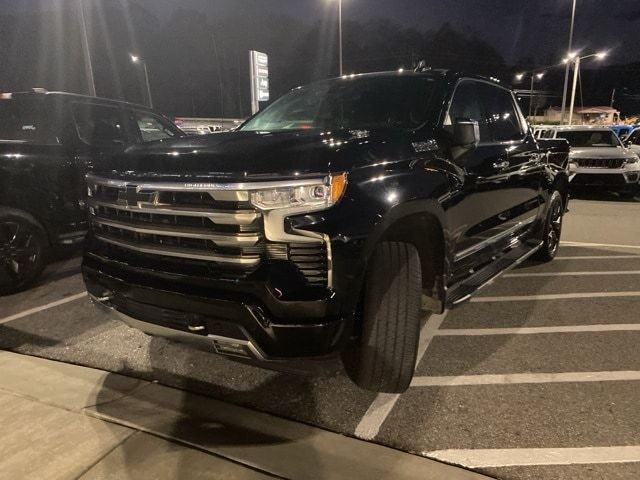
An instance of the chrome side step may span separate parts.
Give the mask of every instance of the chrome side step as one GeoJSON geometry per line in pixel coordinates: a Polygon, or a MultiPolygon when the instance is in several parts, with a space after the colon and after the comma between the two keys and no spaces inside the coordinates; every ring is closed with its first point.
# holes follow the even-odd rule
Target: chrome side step
{"type": "Polygon", "coordinates": [[[534,241],[528,241],[517,246],[503,256],[484,268],[476,272],[466,279],[459,283],[452,286],[447,289],[445,303],[447,308],[453,308],[468,299],[480,290],[494,281],[494,280],[507,271],[517,266],[535,254],[542,247],[542,242],[534,241]]]}

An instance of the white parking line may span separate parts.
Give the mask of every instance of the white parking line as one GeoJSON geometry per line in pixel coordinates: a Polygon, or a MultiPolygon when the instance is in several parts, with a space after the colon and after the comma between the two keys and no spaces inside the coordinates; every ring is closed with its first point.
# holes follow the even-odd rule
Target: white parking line
{"type": "Polygon", "coordinates": [[[628,292],[600,292],[578,293],[556,294],[525,295],[519,296],[486,296],[472,297],[469,301],[474,303],[497,302],[531,301],[550,300],[574,299],[585,298],[624,297],[640,297],[640,291],[632,291],[628,292]]]}
{"type": "Polygon", "coordinates": [[[566,241],[562,241],[561,244],[566,246],[583,247],[604,247],[619,248],[640,249],[640,245],[626,245],[614,244],[596,243],[574,242],[566,241]]]}
{"type": "Polygon", "coordinates": [[[571,333],[594,332],[633,331],[640,331],[640,323],[636,324],[604,324],[582,325],[555,326],[535,327],[497,328],[454,329],[440,329],[434,335],[441,336],[473,336],[496,335],[542,334],[555,333],[571,333]]]}
{"type": "Polygon", "coordinates": [[[530,384],[562,383],[571,382],[592,382],[615,381],[631,381],[640,380],[640,371],[604,371],[600,372],[572,372],[550,373],[528,373],[506,374],[487,374],[452,376],[424,376],[414,377],[410,387],[431,387],[481,385],[530,384]]]}
{"type": "Polygon", "coordinates": [[[640,259],[640,255],[600,255],[590,256],[586,255],[582,256],[573,256],[555,257],[553,261],[574,260],[593,260],[616,259],[640,259]]]}
{"type": "Polygon", "coordinates": [[[68,303],[87,296],[87,291],[63,298],[45,305],[26,310],[13,315],[0,319],[0,325],[9,322],[52,308],[61,305],[68,303]]]}
{"type": "Polygon", "coordinates": [[[537,277],[569,276],[596,276],[619,275],[640,275],[640,270],[624,270],[622,271],[586,271],[564,272],[542,272],[520,273],[511,273],[503,275],[503,278],[514,278],[537,277]]]}
{"type": "MultiPolygon", "coordinates": [[[[396,394],[380,393],[376,397],[365,413],[355,430],[355,436],[362,439],[371,440],[376,437],[381,426],[393,408],[400,395],[396,394]]],[[[429,344],[446,316],[446,310],[442,315],[432,314],[426,322],[421,331],[416,362],[417,367],[424,355],[429,344]]]]}
{"type": "Polygon", "coordinates": [[[608,447],[557,448],[522,448],[500,449],[458,449],[440,450],[422,453],[427,457],[445,462],[464,466],[470,468],[520,466],[548,465],[598,464],[615,463],[640,462],[640,446],[610,446],[608,447]]]}

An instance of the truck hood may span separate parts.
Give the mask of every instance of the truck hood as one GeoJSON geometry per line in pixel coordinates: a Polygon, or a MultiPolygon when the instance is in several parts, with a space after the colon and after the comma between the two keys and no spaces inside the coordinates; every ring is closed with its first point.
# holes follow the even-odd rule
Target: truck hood
{"type": "Polygon", "coordinates": [[[570,151],[570,159],[587,158],[632,158],[636,155],[626,148],[618,147],[599,147],[577,148],[572,147],[570,151]]]}
{"type": "Polygon", "coordinates": [[[314,131],[268,132],[239,131],[189,137],[168,141],[161,141],[132,147],[105,166],[110,176],[145,178],[162,178],[166,181],[181,181],[187,178],[213,177],[231,181],[257,180],[272,178],[299,178],[348,170],[358,163],[369,163],[381,157],[389,158],[388,150],[393,147],[395,155],[390,158],[401,158],[401,144],[411,144],[391,141],[396,135],[390,133],[354,131],[324,132],[314,131]]]}

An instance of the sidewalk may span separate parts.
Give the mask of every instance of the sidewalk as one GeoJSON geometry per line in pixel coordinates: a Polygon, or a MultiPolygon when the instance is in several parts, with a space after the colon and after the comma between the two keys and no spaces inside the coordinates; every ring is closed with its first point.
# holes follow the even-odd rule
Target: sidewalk
{"type": "Polygon", "coordinates": [[[0,351],[0,424],[3,430],[0,445],[0,468],[3,478],[22,479],[223,479],[227,480],[284,478],[291,479],[376,479],[469,480],[487,477],[416,456],[179,390],[103,371],[0,351]]]}

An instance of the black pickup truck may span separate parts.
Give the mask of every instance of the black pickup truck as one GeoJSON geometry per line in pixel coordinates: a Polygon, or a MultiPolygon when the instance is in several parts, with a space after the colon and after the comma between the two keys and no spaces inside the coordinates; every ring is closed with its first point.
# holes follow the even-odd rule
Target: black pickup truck
{"type": "Polygon", "coordinates": [[[129,145],[182,135],[181,131],[165,118],[143,106],[107,99],[37,89],[33,91],[0,94],[0,294],[9,293],[28,287],[38,276],[45,264],[49,247],[80,242],[87,231],[86,190],[84,178],[88,170],[96,168],[111,155],[121,152],[129,145]]]}
{"type": "Polygon", "coordinates": [[[131,148],[106,170],[88,175],[91,228],[85,246],[83,273],[88,292],[97,303],[114,311],[129,325],[222,354],[274,366],[296,359],[342,353],[347,372],[360,387],[376,391],[403,392],[409,385],[414,371],[423,307],[436,313],[459,304],[504,271],[532,256],[551,261],[558,248],[567,197],[567,142],[535,140],[510,90],[494,80],[444,71],[427,71],[365,74],[334,79],[295,89],[243,124],[237,131],[131,148]]]}

